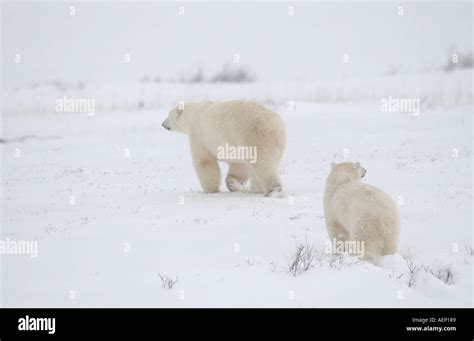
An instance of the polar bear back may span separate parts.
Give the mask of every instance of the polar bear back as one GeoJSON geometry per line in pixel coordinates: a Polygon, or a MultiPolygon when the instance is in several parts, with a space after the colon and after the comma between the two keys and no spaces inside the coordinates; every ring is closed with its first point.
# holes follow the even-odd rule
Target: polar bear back
{"type": "Polygon", "coordinates": [[[238,146],[256,146],[260,149],[259,152],[263,152],[267,149],[275,150],[275,148],[282,153],[286,143],[286,137],[284,125],[279,115],[257,103],[244,101],[229,101],[227,102],[210,102],[195,108],[193,115],[193,120],[191,133],[198,140],[203,142],[209,151],[215,155],[218,147],[226,144],[238,146]]]}
{"type": "Polygon", "coordinates": [[[350,229],[357,228],[357,225],[366,221],[371,227],[374,223],[377,225],[393,229],[398,228],[399,222],[397,206],[388,195],[377,187],[358,181],[353,181],[342,184],[336,189],[330,202],[331,211],[335,216],[338,222],[351,232],[350,229]]]}

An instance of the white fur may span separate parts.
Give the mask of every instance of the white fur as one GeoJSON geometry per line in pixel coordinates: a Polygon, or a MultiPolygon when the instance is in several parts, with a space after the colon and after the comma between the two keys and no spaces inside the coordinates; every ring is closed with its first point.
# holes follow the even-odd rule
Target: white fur
{"type": "Polygon", "coordinates": [[[251,179],[251,190],[256,193],[263,193],[268,196],[283,190],[278,173],[278,168],[286,143],[286,136],[284,124],[279,115],[257,103],[244,101],[229,101],[227,102],[210,102],[186,103],[171,110],[163,124],[166,129],[179,131],[188,135],[194,167],[204,192],[218,192],[220,187],[220,171],[217,157],[219,148],[226,145],[256,147],[257,155],[256,162],[252,163],[244,160],[224,159],[229,165],[229,169],[226,179],[227,188],[231,191],[240,190],[247,181],[251,179]]]}
{"type": "Polygon", "coordinates": [[[380,260],[380,256],[394,254],[397,250],[399,231],[399,219],[398,208],[391,198],[381,190],[373,186],[364,183],[360,181],[367,171],[357,163],[346,162],[332,165],[332,169],[327,179],[324,197],[324,210],[327,230],[330,238],[345,241],[355,241],[364,242],[364,253],[363,258],[376,263],[380,260]]]}

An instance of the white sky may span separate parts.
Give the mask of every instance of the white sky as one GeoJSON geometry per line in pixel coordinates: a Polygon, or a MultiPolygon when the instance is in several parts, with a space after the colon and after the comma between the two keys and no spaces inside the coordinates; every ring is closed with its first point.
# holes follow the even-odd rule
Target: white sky
{"type": "Polygon", "coordinates": [[[188,74],[201,65],[207,73],[213,73],[236,53],[240,55],[241,65],[247,65],[262,80],[328,80],[348,76],[361,76],[384,73],[394,65],[413,72],[442,64],[446,60],[448,47],[453,44],[465,51],[472,49],[472,3],[444,3],[440,2],[404,4],[404,16],[397,15],[399,3],[294,3],[295,16],[288,16],[288,3],[203,3],[185,4],[186,16],[178,16],[179,4],[146,2],[142,3],[2,3],[2,84],[7,87],[57,79],[69,81],[103,82],[134,81],[141,79],[144,75],[176,78],[183,74],[188,74]],[[76,6],[76,16],[69,16],[69,5],[76,6]],[[21,53],[22,63],[14,64],[15,53],[21,53]],[[127,64],[123,62],[125,53],[131,53],[131,62],[127,64]],[[349,54],[349,65],[342,64],[344,52],[349,54]]]}

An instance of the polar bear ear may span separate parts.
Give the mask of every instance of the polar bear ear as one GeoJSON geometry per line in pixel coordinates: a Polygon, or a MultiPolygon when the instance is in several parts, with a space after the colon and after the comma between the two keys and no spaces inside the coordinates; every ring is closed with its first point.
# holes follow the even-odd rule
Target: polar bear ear
{"type": "Polygon", "coordinates": [[[331,163],[331,170],[334,169],[337,164],[338,163],[332,162],[331,163]]]}
{"type": "Polygon", "coordinates": [[[184,110],[184,107],[185,105],[183,101],[180,101],[176,110],[179,116],[184,110]]]}

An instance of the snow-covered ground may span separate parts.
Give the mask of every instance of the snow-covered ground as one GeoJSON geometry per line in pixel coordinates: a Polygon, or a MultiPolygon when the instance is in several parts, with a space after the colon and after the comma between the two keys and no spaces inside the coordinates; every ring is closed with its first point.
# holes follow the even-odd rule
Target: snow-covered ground
{"type": "Polygon", "coordinates": [[[387,96],[410,96],[413,82],[406,80],[394,91],[395,78],[387,77],[364,86],[361,82],[345,88],[333,85],[320,86],[330,95],[338,88],[340,96],[325,97],[315,90],[267,85],[160,85],[174,90],[174,97],[153,85],[122,89],[122,93],[135,93],[125,106],[120,92],[91,91],[90,96],[98,99],[95,116],[84,114],[54,113],[54,99],[66,94],[87,97],[81,90],[53,93],[47,88],[12,90],[4,96],[3,138],[9,143],[0,144],[2,155],[3,239],[38,240],[38,256],[2,255],[3,306],[92,307],[428,307],[471,307],[473,303],[472,255],[467,252],[472,243],[472,72],[419,75],[414,86],[426,92],[413,95],[422,99],[421,114],[381,111],[380,99],[387,96]],[[161,126],[169,107],[184,95],[184,99],[255,98],[279,112],[287,125],[288,145],[281,166],[281,175],[287,197],[268,198],[246,193],[229,193],[222,184],[220,194],[203,194],[193,170],[186,136],[163,130],[161,126]],[[341,260],[325,253],[326,234],[322,206],[324,183],[332,161],[359,160],[368,171],[364,180],[385,190],[399,203],[402,220],[400,253],[410,254],[415,270],[411,282],[407,262],[399,254],[389,259],[382,268],[346,257],[341,260]],[[297,243],[313,244],[317,254],[312,268],[296,276],[288,272],[287,260],[295,251],[297,243]],[[171,289],[162,287],[160,275],[178,279],[171,289]],[[35,135],[20,142],[13,139],[27,135],[35,135]],[[109,103],[116,103],[123,110],[116,110],[109,103]]]}

